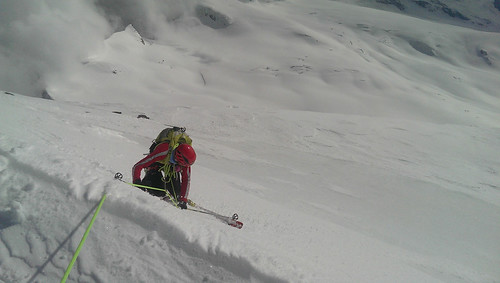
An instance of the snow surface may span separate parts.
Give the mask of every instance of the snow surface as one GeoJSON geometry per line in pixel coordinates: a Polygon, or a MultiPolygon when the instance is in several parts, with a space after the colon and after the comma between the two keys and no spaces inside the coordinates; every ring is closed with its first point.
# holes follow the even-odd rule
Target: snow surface
{"type": "Polygon", "coordinates": [[[104,192],[108,196],[70,275],[69,282],[500,282],[500,98],[498,93],[500,68],[500,38],[498,34],[433,21],[336,1],[228,1],[28,1],[0,1],[0,138],[0,282],[59,282],[104,192]],[[186,126],[199,156],[193,168],[190,198],[205,207],[229,216],[237,211],[244,226],[240,231],[211,217],[178,209],[112,178],[119,171],[130,181],[132,165],[146,153],[151,141],[167,124],[186,126]],[[54,100],[38,98],[44,89],[54,100]],[[151,119],[137,119],[142,113],[151,119]]]}

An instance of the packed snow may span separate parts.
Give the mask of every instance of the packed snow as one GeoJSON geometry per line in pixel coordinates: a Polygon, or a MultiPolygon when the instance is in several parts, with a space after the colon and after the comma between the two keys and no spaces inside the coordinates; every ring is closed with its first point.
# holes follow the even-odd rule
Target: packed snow
{"type": "Polygon", "coordinates": [[[455,6],[486,26],[447,18],[416,7],[412,1],[401,1],[411,8],[401,11],[374,1],[284,0],[96,1],[40,1],[0,0],[0,269],[0,282],[60,282],[104,193],[107,197],[69,276],[68,282],[500,282],[500,94],[500,44],[498,12],[492,14],[493,1],[462,1],[455,6]],[[116,172],[123,173],[125,181],[131,181],[131,167],[146,154],[153,138],[168,125],[186,126],[198,156],[192,172],[190,200],[228,217],[237,212],[244,225],[242,229],[233,228],[208,215],[179,209],[113,178],[116,172]]]}

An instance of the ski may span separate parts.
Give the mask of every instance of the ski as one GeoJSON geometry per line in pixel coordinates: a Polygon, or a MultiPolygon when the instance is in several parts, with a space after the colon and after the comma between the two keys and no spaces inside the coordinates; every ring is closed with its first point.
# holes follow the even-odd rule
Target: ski
{"type": "Polygon", "coordinates": [[[238,221],[239,217],[238,214],[234,213],[231,217],[222,215],[202,207],[191,200],[188,200],[188,205],[196,209],[188,208],[188,210],[206,214],[214,216],[217,219],[233,227],[240,229],[243,227],[243,223],[240,221],[238,221]]]}

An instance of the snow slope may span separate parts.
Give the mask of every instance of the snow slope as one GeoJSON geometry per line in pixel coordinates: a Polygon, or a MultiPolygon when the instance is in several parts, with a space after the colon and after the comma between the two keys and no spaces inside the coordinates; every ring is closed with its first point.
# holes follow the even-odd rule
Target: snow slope
{"type": "Polygon", "coordinates": [[[500,46],[499,35],[334,1],[209,1],[127,1],[120,7],[113,1],[96,1],[97,6],[56,1],[3,1],[1,38],[0,131],[0,282],[59,282],[103,193],[108,196],[68,280],[72,282],[499,282],[500,194],[500,142],[498,85],[500,46]],[[199,157],[193,169],[190,198],[201,205],[227,215],[237,212],[245,225],[240,231],[209,217],[178,209],[112,178],[115,172],[122,172],[130,181],[132,165],[142,157],[153,139],[166,124],[187,126],[199,157]],[[44,89],[54,100],[36,98],[44,89]],[[13,48],[30,43],[31,49],[13,48]],[[57,37],[57,44],[45,39],[57,37]],[[137,119],[143,113],[151,119],[137,119]],[[80,21],[69,20],[75,14],[80,21]]]}
{"type": "Polygon", "coordinates": [[[364,6],[393,11],[399,13],[416,17],[454,25],[462,26],[479,30],[497,32],[500,30],[500,20],[498,16],[498,5],[495,1],[487,0],[462,0],[458,1],[452,0],[354,0],[339,0],[348,3],[356,3],[364,6]]]}

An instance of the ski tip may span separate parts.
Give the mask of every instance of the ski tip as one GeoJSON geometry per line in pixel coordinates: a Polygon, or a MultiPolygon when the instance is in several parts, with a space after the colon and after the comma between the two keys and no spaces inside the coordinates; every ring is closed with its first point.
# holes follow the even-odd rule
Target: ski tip
{"type": "Polygon", "coordinates": [[[240,229],[243,227],[243,223],[239,221],[235,221],[227,224],[229,224],[229,225],[237,228],[240,229]]]}

